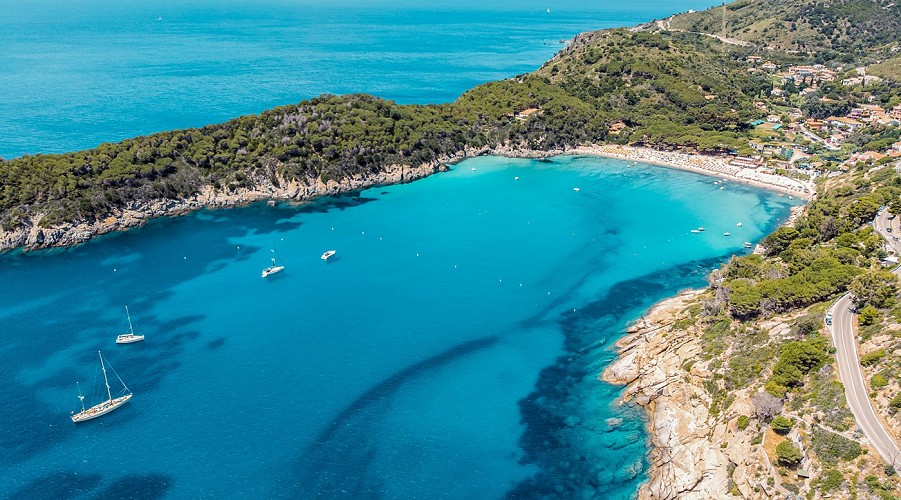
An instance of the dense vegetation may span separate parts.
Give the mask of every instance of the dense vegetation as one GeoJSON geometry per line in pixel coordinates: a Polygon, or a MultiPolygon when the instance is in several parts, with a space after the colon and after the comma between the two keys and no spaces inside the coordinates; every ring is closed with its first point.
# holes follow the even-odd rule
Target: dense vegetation
{"type": "Polygon", "coordinates": [[[766,256],[755,255],[734,258],[719,276],[718,287],[722,289],[732,315],[745,320],[807,306],[824,300],[850,288],[856,292],[856,304],[862,308],[868,304],[884,308],[898,290],[894,276],[875,267],[878,259],[886,256],[881,237],[868,225],[879,209],[901,195],[901,177],[891,169],[881,168],[871,174],[862,171],[853,181],[826,191],[822,186],[817,198],[808,205],[805,215],[797,220],[794,227],[782,227],[765,239],[766,256]]]}
{"type": "Polygon", "coordinates": [[[203,128],[166,132],[103,145],[90,150],[58,155],[36,155],[0,162],[0,227],[11,229],[45,213],[40,225],[96,220],[131,202],[191,196],[206,185],[226,193],[268,181],[273,183],[327,181],[382,171],[389,165],[418,165],[435,162],[468,148],[512,146],[548,150],[613,139],[670,147],[688,146],[706,151],[728,151],[743,145],[741,133],[755,113],[749,101],[767,85],[746,75],[738,56],[693,35],[665,36],[616,30],[585,35],[535,73],[479,86],[447,105],[402,105],[367,95],[325,96],[203,128]],[[619,120],[629,125],[620,137],[608,136],[609,126],[619,120]],[[538,111],[517,117],[517,113],[529,109],[538,111]]]}

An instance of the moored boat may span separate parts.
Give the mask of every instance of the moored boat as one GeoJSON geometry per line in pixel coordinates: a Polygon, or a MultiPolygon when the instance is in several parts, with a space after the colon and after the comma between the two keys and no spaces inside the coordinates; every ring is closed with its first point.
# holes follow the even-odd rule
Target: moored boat
{"type": "Polygon", "coordinates": [[[127,305],[126,308],[126,312],[128,320],[129,329],[128,333],[122,334],[117,336],[116,341],[117,344],[128,344],[138,342],[144,340],[144,335],[135,335],[127,305]]]}
{"type": "Polygon", "coordinates": [[[280,272],[285,269],[285,265],[278,265],[275,255],[275,251],[272,249],[273,255],[271,259],[271,265],[267,267],[262,271],[261,276],[263,279],[269,276],[280,272]]]}
{"type": "Polygon", "coordinates": [[[81,422],[97,418],[110,412],[118,408],[130,400],[133,395],[118,375],[116,375],[123,388],[121,395],[114,398],[111,393],[111,389],[109,383],[105,363],[101,353],[98,350],[98,355],[102,370],[108,399],[88,408],[84,408],[84,397],[80,391],[80,384],[78,397],[81,402],[82,410],[77,413],[73,413],[70,417],[74,423],[81,422]]]}

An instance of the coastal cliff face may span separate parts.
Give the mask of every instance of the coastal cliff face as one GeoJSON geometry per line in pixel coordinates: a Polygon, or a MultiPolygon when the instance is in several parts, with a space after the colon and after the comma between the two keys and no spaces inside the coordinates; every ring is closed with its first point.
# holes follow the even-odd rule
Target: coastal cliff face
{"type": "Polygon", "coordinates": [[[278,186],[267,176],[257,176],[252,188],[241,188],[227,192],[206,185],[192,197],[181,199],[162,199],[130,202],[126,207],[114,209],[105,219],[75,223],[65,223],[49,227],[41,227],[42,213],[30,218],[21,226],[9,231],[0,231],[0,252],[21,247],[27,250],[75,245],[89,240],[93,237],[142,225],[152,218],[183,215],[203,208],[223,208],[239,206],[262,200],[306,201],[322,196],[333,195],[374,186],[409,182],[446,169],[444,162],[435,162],[413,167],[392,164],[377,174],[358,175],[338,181],[324,182],[318,178],[287,182],[277,178],[278,186]]]}
{"type": "Polygon", "coordinates": [[[698,383],[700,376],[685,373],[683,366],[701,353],[701,347],[693,331],[670,328],[684,313],[689,303],[695,300],[701,292],[692,291],[661,302],[630,328],[630,334],[619,341],[620,355],[602,374],[602,380],[614,384],[628,384],[623,395],[623,402],[633,402],[647,409],[653,449],[650,457],[652,470],[650,481],[643,486],[639,493],[640,498],[660,498],[664,499],[685,498],[720,498],[728,489],[727,457],[712,440],[715,429],[708,410],[709,397],[698,383]]]}
{"type": "MultiPolygon", "coordinates": [[[[708,291],[696,290],[681,293],[656,305],[629,329],[629,334],[617,343],[621,355],[601,374],[601,379],[611,384],[626,385],[621,401],[640,405],[646,409],[649,419],[648,427],[652,443],[650,480],[639,490],[639,497],[645,499],[768,498],[782,481],[767,451],[767,442],[755,439],[765,427],[761,424],[742,427],[737,424],[740,415],[753,415],[752,390],[742,389],[731,394],[733,400],[724,411],[710,411],[715,405],[706,385],[713,382],[714,376],[703,356],[702,336],[689,311],[708,291]]],[[[783,331],[784,323],[773,322],[773,331],[783,331]]]]}

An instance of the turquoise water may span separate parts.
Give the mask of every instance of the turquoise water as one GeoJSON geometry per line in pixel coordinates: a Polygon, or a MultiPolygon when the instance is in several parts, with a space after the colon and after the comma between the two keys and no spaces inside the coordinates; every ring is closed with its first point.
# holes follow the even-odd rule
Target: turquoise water
{"type": "Polygon", "coordinates": [[[485,157],[469,160],[444,173],[411,184],[372,189],[302,207],[256,205],[154,221],[143,228],[101,238],[72,249],[0,257],[0,343],[0,379],[6,405],[0,419],[0,496],[17,498],[120,497],[389,498],[519,498],[544,495],[628,498],[645,477],[647,445],[641,413],[612,404],[620,390],[596,380],[625,324],[653,302],[686,287],[703,285],[707,271],[774,229],[787,214],[790,201],[767,192],[731,184],[721,191],[710,177],[613,160],[569,156],[546,162],[485,157]],[[98,348],[136,395],[130,403],[100,419],[75,426],[67,416],[78,407],[76,381],[90,394],[95,379],[98,348]],[[143,343],[117,347],[113,338],[127,327],[123,306],[128,305],[137,331],[147,337],[143,343]],[[259,278],[273,247],[287,267],[278,276],[259,278]],[[329,263],[318,258],[328,248],[338,252],[329,263]]]}
{"type": "Polygon", "coordinates": [[[214,123],[325,93],[370,93],[405,103],[448,102],[478,83],[505,78],[536,69],[563,46],[558,42],[584,31],[636,24],[692,8],[697,9],[716,3],[709,0],[675,0],[652,2],[601,0],[583,3],[575,0],[486,2],[438,0],[427,2],[398,1],[232,0],[166,0],[151,2],[96,0],[40,0],[24,2],[0,1],[0,157],[10,158],[28,154],[71,151],[147,133],[214,123]]]}

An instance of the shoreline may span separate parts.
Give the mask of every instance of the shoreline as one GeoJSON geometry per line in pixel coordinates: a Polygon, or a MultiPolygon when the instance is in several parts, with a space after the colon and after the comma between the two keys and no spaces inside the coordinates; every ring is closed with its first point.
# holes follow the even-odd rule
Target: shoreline
{"type": "Polygon", "coordinates": [[[765,174],[749,169],[729,165],[725,158],[715,156],[672,152],[640,147],[607,144],[580,146],[565,154],[581,154],[633,161],[697,173],[702,175],[723,178],[728,180],[809,200],[813,197],[815,192],[811,183],[773,174],[765,174]]]}
{"type": "Polygon", "coordinates": [[[648,476],[637,492],[638,499],[669,498],[706,499],[724,497],[731,479],[726,467],[732,462],[719,444],[714,445],[715,438],[724,434],[724,429],[713,422],[708,409],[711,401],[703,386],[703,380],[709,379],[709,372],[692,364],[702,351],[696,331],[672,329],[673,323],[687,316],[685,311],[691,302],[699,298],[707,289],[693,289],[680,292],[653,305],[627,329],[627,333],[615,343],[618,351],[617,358],[606,367],[598,377],[603,382],[624,387],[618,404],[632,403],[642,407],[648,418],[646,428],[650,442],[648,476]]]}

